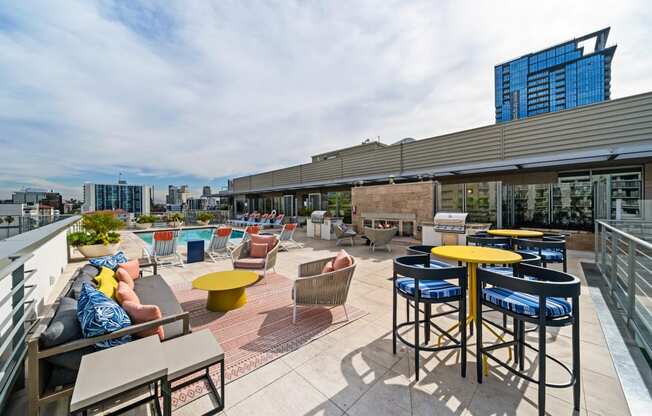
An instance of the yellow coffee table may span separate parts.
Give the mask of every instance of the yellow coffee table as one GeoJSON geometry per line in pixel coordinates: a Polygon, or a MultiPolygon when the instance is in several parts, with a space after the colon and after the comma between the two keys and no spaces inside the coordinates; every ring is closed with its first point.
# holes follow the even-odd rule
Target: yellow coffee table
{"type": "Polygon", "coordinates": [[[543,232],[537,231],[528,230],[512,229],[491,229],[486,232],[491,235],[504,237],[523,238],[537,238],[543,236],[543,232]]]}
{"type": "Polygon", "coordinates": [[[193,280],[192,284],[193,288],[201,290],[208,291],[206,309],[213,311],[227,311],[236,309],[246,304],[246,293],[245,288],[258,280],[258,275],[256,272],[240,270],[235,270],[231,271],[226,271],[210,273],[199,277],[193,280]]]}
{"type": "MultiPolygon", "coordinates": [[[[476,246],[448,245],[431,248],[431,253],[439,257],[461,261],[467,263],[468,283],[469,312],[464,325],[471,325],[478,319],[477,314],[477,309],[482,306],[476,305],[477,270],[478,264],[511,264],[520,262],[523,258],[515,252],[500,249],[476,246]]],[[[484,327],[500,340],[504,341],[503,337],[496,332],[492,327],[483,322],[484,327]]],[[[484,357],[484,362],[485,374],[488,370],[486,357],[484,357]]],[[[447,332],[459,327],[459,323],[451,327],[447,332]]],[[[508,360],[511,360],[512,355],[510,346],[508,360]]],[[[440,344],[443,336],[443,334],[439,336],[438,343],[440,344]]]]}

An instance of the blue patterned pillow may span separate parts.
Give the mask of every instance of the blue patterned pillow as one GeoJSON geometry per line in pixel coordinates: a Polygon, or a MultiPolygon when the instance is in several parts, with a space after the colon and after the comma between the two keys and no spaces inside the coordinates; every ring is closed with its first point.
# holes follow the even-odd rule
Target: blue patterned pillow
{"type": "MultiPolygon", "coordinates": [[[[81,326],[82,334],[87,338],[103,335],[132,325],[130,318],[122,308],[114,301],[93,287],[88,283],[84,281],[78,301],[77,316],[81,326]]],[[[97,348],[107,348],[125,343],[131,341],[131,336],[127,335],[120,338],[103,341],[96,344],[97,348]]]]}
{"type": "Polygon", "coordinates": [[[116,270],[119,264],[128,262],[128,260],[122,251],[120,251],[112,255],[96,258],[89,260],[89,263],[99,268],[104,267],[111,268],[109,269],[116,270]]]}

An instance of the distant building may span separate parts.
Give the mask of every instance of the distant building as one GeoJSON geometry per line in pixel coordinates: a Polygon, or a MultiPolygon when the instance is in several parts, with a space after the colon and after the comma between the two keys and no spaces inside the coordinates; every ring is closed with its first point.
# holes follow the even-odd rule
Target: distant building
{"type": "Polygon", "coordinates": [[[63,202],[61,194],[57,192],[42,190],[43,189],[27,188],[25,190],[13,192],[12,197],[12,203],[17,204],[44,204],[50,206],[55,210],[63,213],[63,202]]]}
{"type": "Polygon", "coordinates": [[[186,206],[188,210],[207,210],[209,206],[209,199],[205,197],[201,197],[199,198],[189,198],[186,203],[186,206]]]}
{"type": "Polygon", "coordinates": [[[211,195],[211,187],[209,186],[204,186],[202,190],[202,196],[206,197],[210,197],[211,195]]]}
{"type": "Polygon", "coordinates": [[[130,185],[125,183],[113,184],[103,184],[85,183],[83,187],[84,193],[84,203],[82,207],[82,212],[89,212],[107,210],[122,210],[127,213],[136,215],[149,215],[151,210],[153,193],[151,186],[137,185],[130,185]]]}
{"type": "Polygon", "coordinates": [[[166,197],[166,203],[170,205],[177,205],[184,204],[187,200],[187,199],[191,197],[190,190],[188,185],[182,185],[178,187],[174,185],[168,185],[168,194],[166,197]]]}
{"type": "Polygon", "coordinates": [[[610,99],[611,62],[617,46],[605,47],[610,28],[606,28],[598,31],[498,65],[495,68],[495,101],[496,123],[498,123],[595,103],[610,99]],[[594,41],[593,49],[586,51],[590,45],[594,41]]]}

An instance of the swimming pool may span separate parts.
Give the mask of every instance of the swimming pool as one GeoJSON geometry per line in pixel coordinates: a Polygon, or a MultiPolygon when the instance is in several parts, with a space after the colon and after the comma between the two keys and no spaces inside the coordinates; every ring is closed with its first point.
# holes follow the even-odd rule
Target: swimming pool
{"type": "MultiPolygon", "coordinates": [[[[196,229],[182,229],[177,238],[177,244],[185,246],[188,241],[197,240],[203,240],[207,243],[211,240],[213,232],[213,228],[200,228],[196,229]]],[[[141,233],[136,233],[143,241],[149,245],[151,245],[153,240],[153,232],[143,232],[141,233]]],[[[236,240],[241,239],[243,235],[243,231],[233,230],[230,237],[231,240],[236,240]]]]}

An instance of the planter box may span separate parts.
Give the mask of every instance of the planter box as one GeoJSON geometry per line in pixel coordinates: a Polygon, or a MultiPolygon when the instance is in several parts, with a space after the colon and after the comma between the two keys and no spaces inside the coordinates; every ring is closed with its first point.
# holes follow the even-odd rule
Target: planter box
{"type": "Polygon", "coordinates": [[[210,221],[207,221],[197,220],[196,222],[201,225],[204,226],[210,225],[209,224],[210,221]]]}
{"type": "Polygon", "coordinates": [[[177,228],[178,228],[184,223],[182,222],[168,222],[168,227],[177,228]]]}
{"type": "Polygon", "coordinates": [[[80,246],[76,248],[87,258],[101,257],[114,254],[118,251],[119,243],[106,245],[100,244],[80,246]]]}
{"type": "Polygon", "coordinates": [[[136,223],[135,225],[136,229],[147,229],[151,228],[153,224],[151,223],[136,223]]]}

